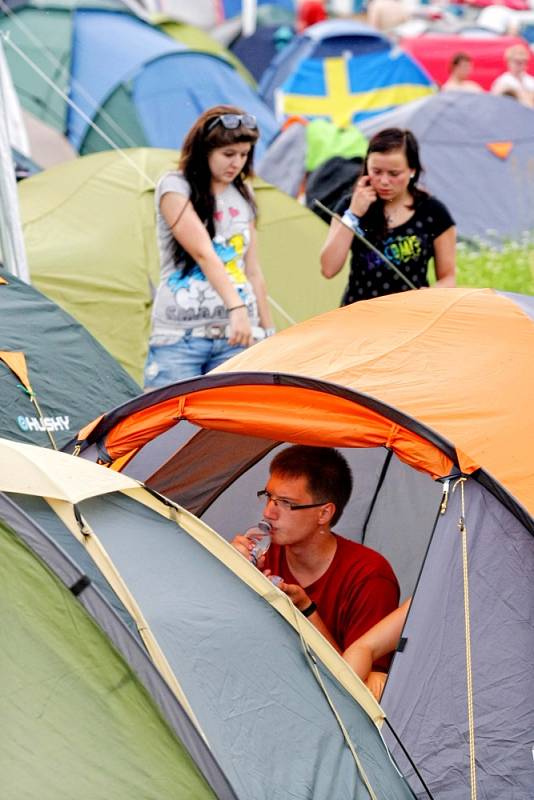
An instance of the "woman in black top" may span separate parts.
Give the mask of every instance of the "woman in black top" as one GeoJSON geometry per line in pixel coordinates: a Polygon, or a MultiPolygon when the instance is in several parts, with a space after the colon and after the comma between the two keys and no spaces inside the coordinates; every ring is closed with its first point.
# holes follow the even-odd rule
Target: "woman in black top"
{"type": "MultiPolygon", "coordinates": [[[[353,192],[340,200],[336,210],[353,229],[359,231],[383,253],[418,288],[428,286],[427,272],[429,262],[433,257],[437,288],[455,286],[455,264],[456,230],[454,221],[444,205],[416,185],[422,170],[417,142],[412,132],[391,128],[379,132],[370,141],[362,175],[356,182],[353,192]]],[[[349,280],[341,305],[347,305],[356,301],[404,291],[410,288],[382,259],[358,240],[346,226],[333,218],[321,256],[322,275],[333,278],[343,267],[350,249],[352,254],[349,280]]]]}

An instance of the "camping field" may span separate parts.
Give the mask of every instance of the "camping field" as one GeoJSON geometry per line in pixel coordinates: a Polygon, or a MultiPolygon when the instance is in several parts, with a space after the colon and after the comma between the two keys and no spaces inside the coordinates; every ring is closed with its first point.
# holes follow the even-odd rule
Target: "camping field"
{"type": "Polygon", "coordinates": [[[477,248],[472,245],[460,242],[457,251],[457,286],[490,287],[506,291],[528,294],[534,294],[534,244],[524,245],[512,242],[508,244],[500,250],[483,247],[477,248]]]}

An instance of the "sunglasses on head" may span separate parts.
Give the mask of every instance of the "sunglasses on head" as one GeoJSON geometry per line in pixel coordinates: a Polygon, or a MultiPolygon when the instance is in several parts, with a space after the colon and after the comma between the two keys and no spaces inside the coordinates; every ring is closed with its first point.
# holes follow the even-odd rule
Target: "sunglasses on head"
{"type": "Polygon", "coordinates": [[[255,116],[251,114],[222,114],[211,121],[206,132],[209,132],[219,124],[221,124],[226,130],[234,130],[241,126],[253,130],[257,129],[257,121],[255,116]]]}

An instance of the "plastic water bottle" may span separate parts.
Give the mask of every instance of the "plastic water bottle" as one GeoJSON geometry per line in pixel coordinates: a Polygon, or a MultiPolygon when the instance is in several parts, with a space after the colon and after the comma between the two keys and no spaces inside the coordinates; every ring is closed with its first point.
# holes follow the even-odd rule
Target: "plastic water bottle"
{"type": "Polygon", "coordinates": [[[257,565],[258,560],[264,555],[266,554],[271,544],[271,524],[265,520],[261,520],[257,525],[246,531],[245,536],[254,542],[254,546],[250,553],[250,557],[254,565],[257,565]]]}

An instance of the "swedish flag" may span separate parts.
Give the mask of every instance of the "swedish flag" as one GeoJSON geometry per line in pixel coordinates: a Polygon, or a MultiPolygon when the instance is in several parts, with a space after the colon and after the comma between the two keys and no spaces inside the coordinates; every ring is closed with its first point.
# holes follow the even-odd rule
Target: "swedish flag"
{"type": "Polygon", "coordinates": [[[297,69],[277,91],[276,107],[281,116],[300,115],[311,118],[323,117],[342,127],[433,93],[437,89],[422,68],[408,55],[397,49],[375,52],[359,56],[327,57],[323,59],[311,58],[303,60],[297,69]]]}

